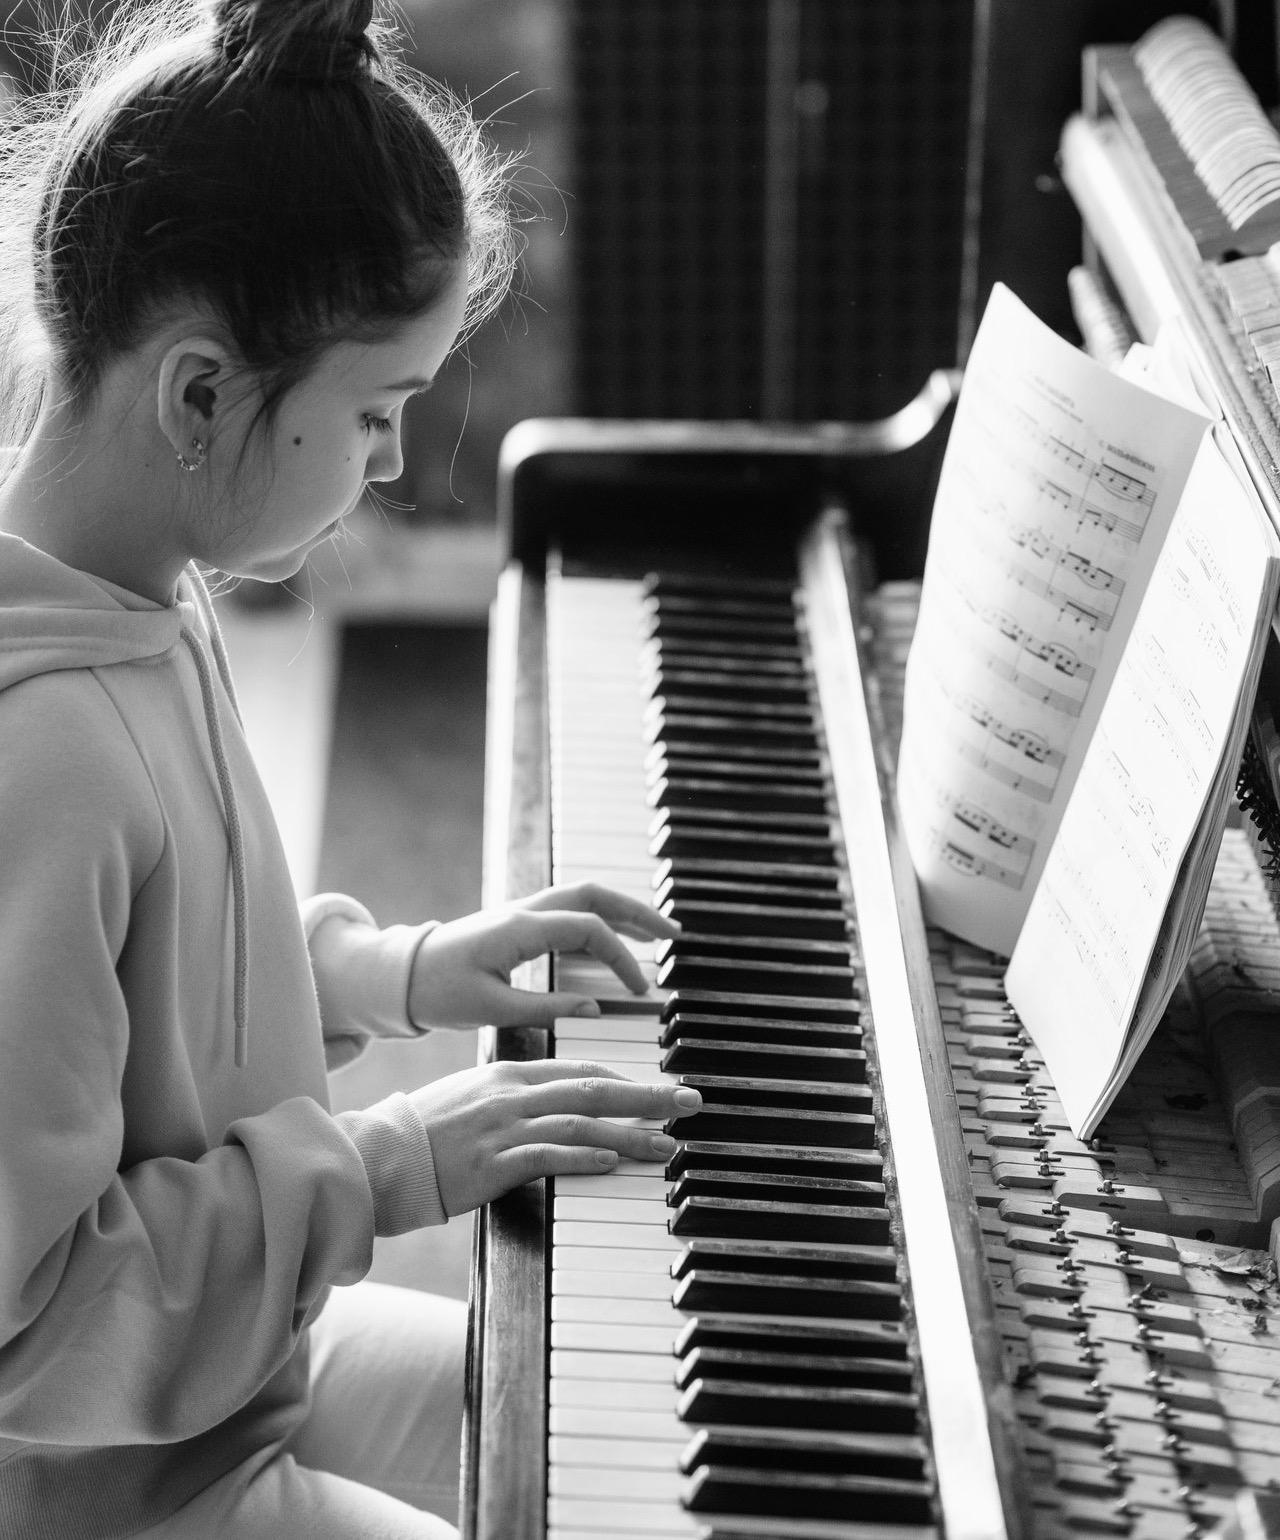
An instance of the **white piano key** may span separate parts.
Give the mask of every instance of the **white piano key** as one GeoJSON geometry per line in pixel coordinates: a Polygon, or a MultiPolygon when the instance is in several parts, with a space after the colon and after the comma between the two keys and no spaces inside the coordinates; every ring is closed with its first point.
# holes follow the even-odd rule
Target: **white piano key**
{"type": "MultiPolygon", "coordinates": [[[[551,1304],[551,1321],[654,1327],[660,1326],[671,1333],[673,1344],[676,1333],[670,1299],[666,1297],[656,1300],[617,1296],[598,1298],[553,1293],[551,1304]]],[[[623,1336],[630,1337],[629,1331],[623,1336]]]]}
{"type": "Polygon", "coordinates": [[[689,1433],[677,1423],[670,1438],[633,1441],[615,1437],[552,1434],[548,1444],[551,1462],[559,1465],[590,1468],[621,1468],[672,1471],[677,1468],[679,1454],[689,1441],[689,1433]]]}
{"type": "Polygon", "coordinates": [[[627,1326],[624,1330],[615,1325],[579,1322],[560,1322],[552,1321],[550,1341],[553,1347],[610,1351],[623,1355],[629,1354],[671,1353],[679,1329],[669,1326],[627,1326]]]}
{"type": "Polygon", "coordinates": [[[555,1197],[605,1197],[642,1199],[665,1198],[667,1185],[662,1166],[658,1166],[650,1172],[643,1174],[615,1171],[594,1175],[568,1175],[555,1177],[555,1197]]]}
{"type": "MultiPolygon", "coordinates": [[[[630,1017],[619,1014],[610,1016],[607,1028],[607,1035],[610,1040],[652,1041],[655,1047],[660,1029],[653,1016],[640,1015],[630,1017]]],[[[576,1038],[599,1039],[604,1030],[598,1018],[578,1018],[569,1017],[555,1019],[554,1028],[557,1038],[576,1038]]]]}
{"type": "Polygon", "coordinates": [[[624,1039],[602,1040],[598,1038],[568,1039],[557,1033],[557,1042],[573,1042],[572,1057],[603,1061],[634,1066],[651,1066],[656,1068],[662,1054],[656,1043],[635,1042],[624,1039]]]}
{"type": "Polygon", "coordinates": [[[551,1276],[552,1295],[580,1296],[595,1299],[611,1295],[640,1299],[663,1300],[670,1312],[673,1282],[668,1273],[626,1272],[609,1272],[596,1270],[553,1268],[551,1276]]]}
{"type": "Polygon", "coordinates": [[[547,1475],[550,1497],[591,1497],[674,1504],[678,1501],[682,1478],[676,1469],[661,1473],[651,1469],[637,1469],[618,1464],[609,1467],[552,1465],[547,1475]]]}
{"type": "MultiPolygon", "coordinates": [[[[585,1528],[558,1523],[547,1529],[547,1540],[600,1540],[600,1533],[593,1528],[585,1528]]],[[[609,1530],[608,1540],[656,1540],[652,1531],[643,1532],[632,1529],[619,1529],[615,1527],[609,1530]]],[[[668,1540],[683,1540],[687,1536],[706,1536],[707,1530],[696,1528],[691,1530],[667,1531],[668,1540]]],[[[906,1540],[914,1540],[913,1536],[906,1540]]]]}
{"type": "MultiPolygon", "coordinates": [[[[551,1353],[551,1371],[554,1378],[560,1380],[606,1381],[610,1384],[629,1383],[661,1384],[673,1392],[677,1360],[671,1352],[646,1355],[639,1354],[631,1355],[622,1363],[616,1353],[589,1350],[559,1349],[551,1353]]],[[[675,1397],[673,1393],[669,1397],[669,1408],[674,1416],[675,1397]]],[[[598,1434],[604,1431],[598,1424],[593,1431],[598,1434]]]]}
{"type": "Polygon", "coordinates": [[[597,1539],[616,1536],[622,1526],[627,1526],[645,1540],[670,1537],[674,1540],[696,1540],[700,1530],[698,1522],[670,1503],[647,1505],[635,1499],[617,1503],[587,1498],[548,1498],[548,1526],[574,1528],[597,1539]]]}
{"type": "Polygon", "coordinates": [[[554,1214],[557,1221],[579,1221],[626,1225],[631,1224],[654,1225],[664,1229],[671,1211],[663,1198],[645,1197],[600,1197],[561,1196],[557,1193],[554,1206],[554,1214]]]}
{"type": "MultiPolygon", "coordinates": [[[[552,1380],[550,1387],[550,1405],[556,1407],[593,1408],[598,1411],[608,1409],[660,1412],[674,1418],[674,1361],[672,1361],[672,1374],[664,1381],[626,1380],[624,1368],[616,1370],[614,1379],[557,1378],[552,1380]]],[[[617,1364],[621,1355],[613,1355],[617,1364]]]]}
{"type": "MultiPolygon", "coordinates": [[[[678,1420],[673,1410],[629,1410],[625,1408],[611,1408],[605,1417],[597,1407],[552,1406],[549,1410],[548,1423],[550,1433],[569,1436],[600,1436],[605,1432],[611,1438],[668,1444],[676,1443],[682,1434],[687,1443],[692,1431],[678,1420]]],[[[674,1387],[670,1393],[674,1404],[674,1387]]]]}
{"type": "Polygon", "coordinates": [[[553,1226],[553,1246],[564,1244],[572,1246],[631,1247],[648,1251],[663,1251],[669,1256],[681,1248],[682,1242],[668,1232],[651,1225],[570,1221],[554,1221],[553,1226]]]}
{"type": "Polygon", "coordinates": [[[645,1251],[634,1248],[619,1248],[606,1245],[588,1246],[561,1244],[553,1249],[553,1272],[559,1267],[567,1271],[580,1270],[597,1270],[602,1272],[635,1271],[652,1272],[669,1278],[673,1252],[664,1246],[645,1251]]]}

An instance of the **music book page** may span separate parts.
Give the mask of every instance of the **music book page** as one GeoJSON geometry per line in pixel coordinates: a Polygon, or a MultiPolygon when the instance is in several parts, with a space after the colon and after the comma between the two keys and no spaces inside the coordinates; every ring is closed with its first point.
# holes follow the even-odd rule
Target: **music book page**
{"type": "Polygon", "coordinates": [[[900,816],[930,921],[1006,957],[1012,953],[1162,546],[1210,420],[1102,367],[1044,326],[1009,290],[995,287],[968,362],[935,501],[917,628],[907,667],[898,778],[900,816]]]}
{"type": "Polygon", "coordinates": [[[1008,997],[1044,1056],[1077,1137],[1091,1134],[1170,1000],[1201,918],[1234,784],[1277,592],[1276,539],[1263,511],[1209,436],[1197,458],[1019,936],[1005,980],[1008,997]]]}

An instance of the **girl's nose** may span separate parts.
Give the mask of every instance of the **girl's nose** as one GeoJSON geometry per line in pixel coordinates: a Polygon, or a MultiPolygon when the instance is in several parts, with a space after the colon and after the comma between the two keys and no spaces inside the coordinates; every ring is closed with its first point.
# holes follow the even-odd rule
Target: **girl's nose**
{"type": "Polygon", "coordinates": [[[367,463],[365,479],[369,481],[386,482],[395,481],[403,472],[404,464],[399,421],[392,432],[381,435],[367,463]]]}

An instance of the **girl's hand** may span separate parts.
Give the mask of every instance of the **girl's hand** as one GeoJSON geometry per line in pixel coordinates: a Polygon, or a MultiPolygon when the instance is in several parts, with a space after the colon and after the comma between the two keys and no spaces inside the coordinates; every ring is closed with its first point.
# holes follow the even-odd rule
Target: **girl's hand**
{"type": "Polygon", "coordinates": [[[667,1083],[630,1081],[597,1064],[566,1061],[497,1062],[452,1074],[411,1093],[411,1101],[428,1131],[441,1200],[449,1217],[469,1211],[515,1187],[544,1176],[607,1171],[622,1157],[645,1162],[665,1161],[675,1150],[675,1141],[659,1129],[607,1121],[618,1117],[661,1121],[695,1112],[702,1103],[698,1091],[667,1083]]]}
{"type": "Polygon", "coordinates": [[[556,1017],[599,1013],[589,997],[565,992],[539,993],[512,989],[509,976],[517,966],[550,951],[584,951],[609,966],[634,993],[643,994],[647,987],[639,967],[619,936],[642,940],[678,936],[679,926],[646,905],[597,884],[552,887],[512,904],[441,925],[424,938],[413,964],[409,993],[410,1018],[421,1026],[530,1025],[549,1027],[556,1017]]]}

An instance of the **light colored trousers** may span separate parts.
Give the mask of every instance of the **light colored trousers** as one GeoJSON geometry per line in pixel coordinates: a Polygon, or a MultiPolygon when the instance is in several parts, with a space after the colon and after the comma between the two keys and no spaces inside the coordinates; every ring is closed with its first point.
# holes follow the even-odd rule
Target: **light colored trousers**
{"type": "Polygon", "coordinates": [[[136,1540],[456,1540],[466,1312],[462,1302],[373,1282],[334,1289],[312,1329],[312,1409],[306,1422],[284,1446],[265,1449],[202,1492],[169,1519],[144,1531],[136,1540]]]}

